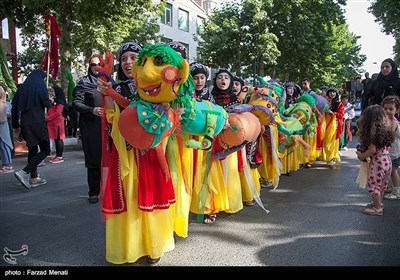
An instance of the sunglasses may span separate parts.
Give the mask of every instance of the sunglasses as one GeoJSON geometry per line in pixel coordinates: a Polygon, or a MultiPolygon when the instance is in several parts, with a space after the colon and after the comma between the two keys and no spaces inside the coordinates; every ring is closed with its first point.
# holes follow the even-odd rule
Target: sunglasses
{"type": "Polygon", "coordinates": [[[90,65],[91,67],[100,66],[100,63],[90,63],[90,65]]]}

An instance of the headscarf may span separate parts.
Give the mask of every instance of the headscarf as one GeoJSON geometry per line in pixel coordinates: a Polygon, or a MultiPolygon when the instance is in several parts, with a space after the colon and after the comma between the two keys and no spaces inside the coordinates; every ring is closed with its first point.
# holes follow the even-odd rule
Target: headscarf
{"type": "Polygon", "coordinates": [[[399,80],[399,75],[398,68],[396,64],[392,59],[388,58],[389,59],[385,59],[382,63],[381,65],[382,67],[383,63],[387,62],[391,65],[392,69],[390,73],[386,76],[382,75],[382,70],[378,75],[377,79],[383,86],[385,88],[392,86],[394,86],[399,80]]]}
{"type": "Polygon", "coordinates": [[[191,63],[190,64],[190,72],[192,77],[200,73],[203,74],[208,78],[209,74],[207,67],[202,64],[198,62],[193,62],[191,63]]]}
{"type": "MultiPolygon", "coordinates": [[[[206,76],[206,80],[208,78],[209,74],[208,70],[206,66],[198,62],[193,62],[189,64],[190,69],[190,73],[192,77],[193,77],[198,74],[203,74],[206,76]]],[[[213,97],[206,86],[205,86],[200,90],[195,90],[195,96],[197,99],[206,100],[211,101],[209,102],[215,103],[215,101],[213,97]]]]}
{"type": "Polygon", "coordinates": [[[176,41],[172,41],[165,44],[168,46],[169,46],[177,52],[181,54],[181,56],[185,59],[187,59],[187,50],[185,46],[181,43],[176,41]]]}
{"type": "Polygon", "coordinates": [[[233,81],[236,81],[240,83],[242,88],[243,88],[244,84],[244,83],[243,79],[238,76],[234,76],[233,81]]]}
{"type": "Polygon", "coordinates": [[[42,70],[38,69],[32,71],[27,77],[23,84],[20,85],[17,90],[18,95],[17,96],[18,100],[17,101],[18,106],[17,111],[23,112],[29,110],[39,104],[43,101],[49,98],[49,93],[44,80],[46,73],[42,70]]]}
{"type": "Polygon", "coordinates": [[[330,100],[330,105],[331,109],[333,112],[337,112],[337,110],[339,102],[339,90],[335,87],[329,87],[327,90],[327,95],[330,100]],[[329,94],[331,92],[336,92],[336,96],[333,98],[331,98],[329,94]]]}
{"type": "Polygon", "coordinates": [[[64,108],[67,108],[66,100],[64,92],[60,86],[56,85],[53,87],[55,93],[55,97],[53,103],[53,105],[62,104],[64,108]]]}
{"type": "Polygon", "coordinates": [[[384,76],[381,70],[378,75],[377,79],[373,81],[369,90],[366,95],[362,99],[362,111],[367,107],[372,104],[381,104],[382,100],[387,96],[392,95],[400,95],[400,80],[398,76],[399,75],[397,65],[392,59],[388,58],[381,63],[381,68],[384,62],[388,62],[392,66],[392,70],[388,75],[384,76]]]}
{"type": "Polygon", "coordinates": [[[128,51],[133,52],[138,54],[141,49],[143,48],[142,45],[139,44],[135,42],[128,42],[121,45],[121,46],[117,52],[116,57],[116,59],[119,63],[117,67],[117,76],[120,81],[125,81],[130,79],[124,74],[124,73],[121,67],[121,63],[120,61],[123,54],[128,51]]]}
{"type": "Polygon", "coordinates": [[[91,61],[94,57],[98,57],[97,55],[90,57],[88,71],[88,75],[83,77],[78,83],[74,90],[73,95],[77,92],[81,92],[81,91],[94,94],[98,93],[97,87],[97,83],[98,75],[94,74],[90,66],[91,61]]]}
{"type": "Polygon", "coordinates": [[[233,93],[233,75],[228,70],[224,68],[220,68],[216,74],[213,80],[213,88],[211,92],[217,104],[225,108],[225,109],[233,105],[239,104],[241,103],[237,100],[237,96],[233,93]],[[229,86],[227,90],[222,90],[218,88],[216,84],[216,80],[219,74],[221,74],[222,73],[227,73],[230,77],[231,81],[229,86]]]}

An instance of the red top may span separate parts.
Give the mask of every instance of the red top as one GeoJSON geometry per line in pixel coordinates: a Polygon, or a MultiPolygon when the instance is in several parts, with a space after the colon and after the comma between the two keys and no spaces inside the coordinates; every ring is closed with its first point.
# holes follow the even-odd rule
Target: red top
{"type": "Polygon", "coordinates": [[[47,124],[49,136],[50,139],[57,139],[58,132],[58,130],[60,135],[60,139],[65,139],[65,129],[63,113],[64,106],[62,104],[58,104],[56,105],[52,105],[48,110],[46,117],[47,124]]]}

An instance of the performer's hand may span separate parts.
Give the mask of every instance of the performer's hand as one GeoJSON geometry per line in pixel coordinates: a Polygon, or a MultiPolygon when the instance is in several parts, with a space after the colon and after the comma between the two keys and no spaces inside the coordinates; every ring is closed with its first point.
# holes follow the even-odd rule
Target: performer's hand
{"type": "Polygon", "coordinates": [[[97,88],[100,93],[104,95],[107,95],[107,88],[110,87],[111,87],[111,82],[106,82],[101,79],[98,79],[97,82],[97,88]]]}

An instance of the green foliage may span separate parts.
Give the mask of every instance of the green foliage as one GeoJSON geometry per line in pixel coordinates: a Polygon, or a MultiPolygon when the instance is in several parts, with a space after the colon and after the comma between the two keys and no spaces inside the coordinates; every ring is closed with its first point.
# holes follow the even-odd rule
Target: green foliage
{"type": "Polygon", "coordinates": [[[24,44],[27,48],[26,52],[19,57],[21,69],[28,68],[37,63],[37,57],[39,57],[39,63],[45,47],[45,36],[45,26],[43,16],[50,13],[55,16],[63,34],[59,40],[60,46],[61,69],[59,77],[64,69],[69,70],[73,61],[81,55],[85,58],[91,56],[93,52],[103,52],[107,50],[116,51],[122,42],[136,40],[143,44],[158,37],[154,35],[158,30],[157,19],[161,11],[159,7],[154,5],[151,0],[99,0],[95,1],[53,0],[3,0],[0,7],[2,17],[7,17],[14,21],[15,25],[22,30],[22,37],[24,44]],[[4,5],[8,9],[2,9],[4,5]]]}
{"type": "Polygon", "coordinates": [[[340,86],[343,82],[352,78],[358,73],[362,64],[366,59],[365,55],[360,55],[360,47],[357,43],[357,37],[349,32],[341,7],[346,1],[318,0],[242,0],[240,4],[230,2],[213,14],[206,23],[202,36],[203,42],[200,48],[200,61],[212,67],[227,67],[246,78],[252,75],[270,76],[284,81],[289,80],[298,82],[305,77],[312,78],[314,85],[325,84],[340,86]]]}
{"type": "Polygon", "coordinates": [[[275,35],[269,32],[267,24],[269,20],[268,15],[262,8],[265,6],[267,1],[255,0],[247,0],[240,3],[228,3],[213,13],[205,23],[201,33],[202,41],[199,46],[199,55],[198,60],[212,67],[226,67],[231,69],[231,71],[243,77],[254,75],[252,66],[258,69],[258,74],[264,70],[257,65],[263,66],[263,62],[275,64],[279,52],[276,46],[277,39],[275,35]]]}
{"type": "Polygon", "coordinates": [[[395,45],[393,49],[395,55],[394,59],[399,66],[400,62],[400,0],[376,0],[371,5],[368,10],[376,17],[376,21],[383,25],[383,30],[386,34],[394,36],[395,40],[395,45]]]}

